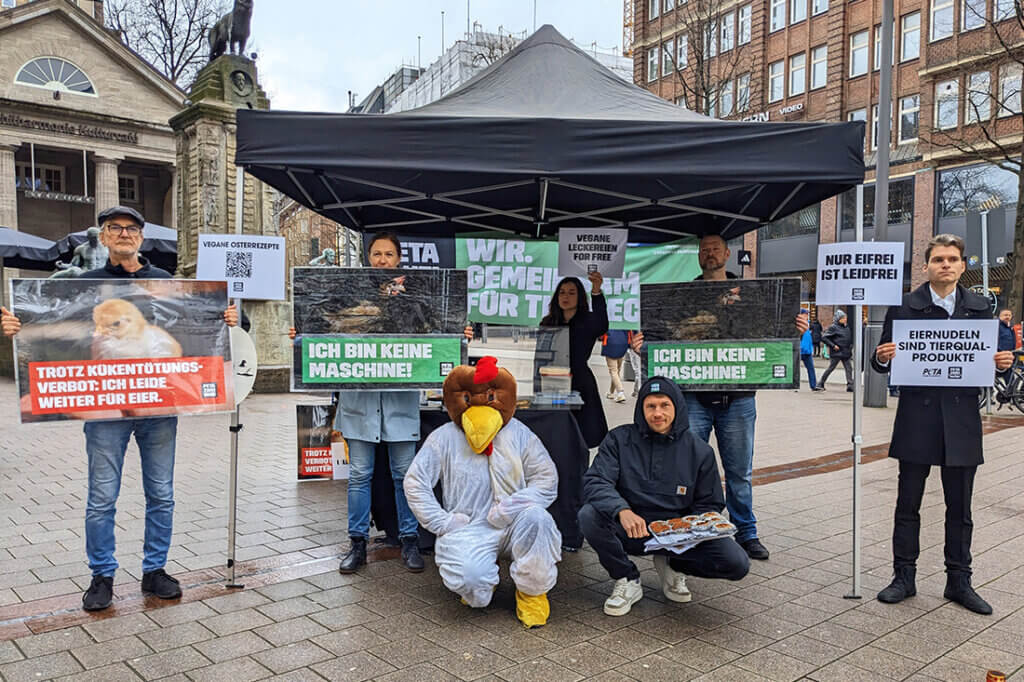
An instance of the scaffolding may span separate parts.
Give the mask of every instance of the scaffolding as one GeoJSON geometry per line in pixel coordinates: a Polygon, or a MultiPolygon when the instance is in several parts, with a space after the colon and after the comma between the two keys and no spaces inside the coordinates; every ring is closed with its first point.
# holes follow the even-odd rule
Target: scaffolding
{"type": "Polygon", "coordinates": [[[634,40],[634,6],[635,0],[623,0],[623,28],[622,51],[623,56],[628,57],[632,57],[632,48],[634,40]]]}

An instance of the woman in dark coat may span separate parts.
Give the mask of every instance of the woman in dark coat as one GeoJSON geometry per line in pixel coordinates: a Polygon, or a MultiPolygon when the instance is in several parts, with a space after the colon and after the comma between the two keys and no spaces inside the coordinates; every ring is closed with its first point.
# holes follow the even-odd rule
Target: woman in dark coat
{"type": "Polygon", "coordinates": [[[584,403],[582,408],[573,412],[588,447],[597,447],[608,431],[597,382],[588,364],[594,345],[608,330],[608,320],[606,302],[601,290],[603,278],[597,271],[588,274],[592,285],[592,296],[590,304],[581,281],[574,277],[567,277],[560,281],[549,304],[548,314],[541,320],[540,327],[568,326],[570,330],[570,368],[572,375],[572,389],[579,392],[584,403]]]}

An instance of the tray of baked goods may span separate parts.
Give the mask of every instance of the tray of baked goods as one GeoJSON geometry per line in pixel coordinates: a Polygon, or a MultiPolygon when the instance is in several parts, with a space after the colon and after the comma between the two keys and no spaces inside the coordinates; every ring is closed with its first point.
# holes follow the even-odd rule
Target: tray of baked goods
{"type": "Polygon", "coordinates": [[[667,549],[677,553],[682,553],[703,541],[731,536],[736,533],[736,527],[718,512],[706,512],[699,515],[692,515],[664,520],[653,521],[647,526],[652,536],[645,544],[645,550],[660,549],[667,549]]]}

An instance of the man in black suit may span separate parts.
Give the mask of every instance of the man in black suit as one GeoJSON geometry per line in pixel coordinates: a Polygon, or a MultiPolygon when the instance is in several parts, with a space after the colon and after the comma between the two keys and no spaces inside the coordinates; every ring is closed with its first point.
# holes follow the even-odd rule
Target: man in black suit
{"type": "MultiPolygon", "coordinates": [[[[893,536],[894,576],[892,583],[876,596],[881,602],[896,603],[916,594],[916,561],[919,554],[920,507],[931,466],[940,466],[945,502],[945,561],[947,580],[944,596],[974,612],[989,615],[993,609],[971,586],[971,540],[972,536],[971,499],[977,466],[983,462],[982,427],[978,406],[978,388],[904,386],[900,388],[900,397],[888,456],[899,460],[899,477],[893,536]]],[[[988,301],[958,284],[965,269],[963,240],[955,235],[939,234],[930,241],[925,252],[925,271],[929,281],[905,296],[901,305],[889,307],[880,341],[872,358],[872,365],[877,372],[887,373],[896,350],[892,337],[893,320],[991,319],[988,301]]],[[[1002,370],[1010,366],[1013,360],[1012,352],[997,352],[994,357],[995,368],[1002,370]]]]}

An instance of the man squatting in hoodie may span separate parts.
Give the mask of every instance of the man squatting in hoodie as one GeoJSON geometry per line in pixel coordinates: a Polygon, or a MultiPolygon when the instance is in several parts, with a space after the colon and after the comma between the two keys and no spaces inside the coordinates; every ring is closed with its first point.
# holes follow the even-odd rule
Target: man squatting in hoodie
{"type": "MultiPolygon", "coordinates": [[[[648,522],[713,511],[722,512],[726,503],[713,449],[690,430],[685,401],[679,387],[670,379],[657,376],[647,380],[640,389],[633,422],[611,430],[601,444],[597,456],[584,477],[584,504],[579,513],[580,529],[615,583],[612,594],[603,604],[606,615],[624,616],[643,595],[639,571],[628,555],[645,555],[648,522]]],[[[651,551],[665,598],[677,602],[691,601],[684,574],[713,579],[739,580],[749,572],[749,558],[743,548],[731,537],[705,541],[680,555],[664,550],[651,551]]]]}

